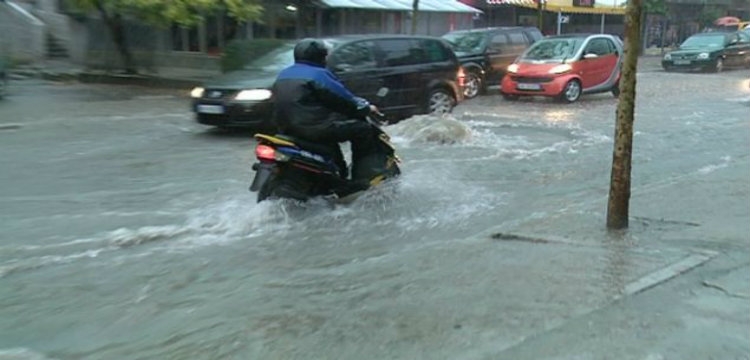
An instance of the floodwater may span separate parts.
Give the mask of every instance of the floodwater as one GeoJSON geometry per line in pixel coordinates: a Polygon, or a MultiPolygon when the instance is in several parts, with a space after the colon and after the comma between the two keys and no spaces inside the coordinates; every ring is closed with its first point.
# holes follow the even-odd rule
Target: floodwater
{"type": "MultiPolygon", "coordinates": [[[[302,205],[278,200],[255,204],[255,195],[246,191],[252,177],[252,144],[247,135],[210,131],[193,123],[182,97],[136,96],[132,90],[71,85],[61,91],[44,84],[25,85],[0,108],[0,119],[22,125],[0,132],[3,151],[0,198],[2,228],[0,254],[0,359],[59,359],[222,358],[252,359],[371,358],[437,358],[446,351],[412,350],[408,344],[421,341],[438,344],[452,338],[434,318],[410,317],[409,312],[430,306],[429,298],[444,298],[454,279],[446,279],[445,286],[427,287],[420,270],[434,268],[433,261],[472,263],[472,259],[420,259],[421,251],[458,250],[463,242],[492,228],[509,229],[524,222],[566,212],[588,211],[607,197],[616,101],[608,94],[586,96],[577,104],[564,105],[541,99],[506,102],[498,96],[486,96],[463,105],[447,118],[419,117],[387,127],[403,161],[403,176],[347,205],[333,206],[321,200],[302,205]],[[399,297],[407,306],[388,311],[388,298],[399,297]],[[412,319],[405,326],[398,318],[412,319]],[[44,95],[50,102],[36,103],[44,95]]],[[[634,191],[667,185],[687,176],[697,178],[728,167],[746,171],[750,89],[737,72],[717,75],[648,73],[640,75],[633,172],[634,191]]],[[[569,229],[591,225],[565,224],[569,229]]]]}

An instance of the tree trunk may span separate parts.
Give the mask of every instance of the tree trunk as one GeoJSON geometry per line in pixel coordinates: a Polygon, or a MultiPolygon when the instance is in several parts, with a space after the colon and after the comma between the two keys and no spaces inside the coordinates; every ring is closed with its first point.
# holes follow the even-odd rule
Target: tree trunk
{"type": "Polygon", "coordinates": [[[416,34],[417,30],[418,17],[419,11],[419,0],[413,0],[412,22],[411,25],[411,33],[412,35],[416,34]]]}
{"type": "Polygon", "coordinates": [[[108,28],[122,60],[124,72],[128,74],[136,74],[137,72],[134,59],[128,47],[125,35],[123,21],[121,15],[115,12],[112,16],[109,14],[100,0],[96,0],[94,4],[108,28]]]}
{"type": "Polygon", "coordinates": [[[543,1],[545,0],[537,0],[537,15],[538,27],[543,34],[544,32],[544,6],[543,1]]]}
{"type": "Polygon", "coordinates": [[[616,124],[610,188],[607,215],[607,228],[612,229],[623,229],[628,227],[631,178],[632,148],[634,115],[636,91],[636,73],[641,30],[640,24],[642,8],[641,0],[628,0],[625,22],[625,50],[623,67],[620,82],[620,92],[616,115],[616,124]]]}

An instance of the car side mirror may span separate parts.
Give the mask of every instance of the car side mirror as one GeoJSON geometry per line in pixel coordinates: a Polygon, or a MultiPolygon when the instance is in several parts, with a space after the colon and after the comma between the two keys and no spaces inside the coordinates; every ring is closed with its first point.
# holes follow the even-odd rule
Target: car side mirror
{"type": "Polygon", "coordinates": [[[598,58],[598,55],[593,53],[587,53],[582,57],[585,59],[593,59],[598,58]]]}

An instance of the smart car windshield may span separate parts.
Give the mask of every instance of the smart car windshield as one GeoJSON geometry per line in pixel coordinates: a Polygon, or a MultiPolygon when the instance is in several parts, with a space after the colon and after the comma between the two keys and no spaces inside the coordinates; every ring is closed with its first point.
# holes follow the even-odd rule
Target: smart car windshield
{"type": "Polygon", "coordinates": [[[481,52],[484,47],[486,42],[484,34],[477,32],[460,32],[458,33],[449,33],[444,35],[443,38],[451,44],[456,52],[461,52],[472,53],[481,52]]]}
{"type": "Polygon", "coordinates": [[[521,57],[521,61],[548,61],[561,62],[572,57],[579,50],[583,43],[584,38],[547,38],[539,41],[533,44],[521,57]]]}
{"type": "Polygon", "coordinates": [[[245,66],[244,68],[248,70],[260,70],[270,72],[277,72],[293,64],[294,62],[294,56],[293,54],[294,44],[284,44],[278,48],[256,59],[245,66]]]}
{"type": "Polygon", "coordinates": [[[724,34],[717,34],[715,35],[710,35],[694,36],[690,37],[681,44],[680,48],[719,48],[723,47],[725,43],[726,35],[724,34]]]}

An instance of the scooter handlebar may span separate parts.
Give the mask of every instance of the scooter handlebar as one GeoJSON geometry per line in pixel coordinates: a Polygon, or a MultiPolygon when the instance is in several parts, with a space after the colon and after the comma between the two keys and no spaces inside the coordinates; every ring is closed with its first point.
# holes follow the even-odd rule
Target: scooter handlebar
{"type": "Polygon", "coordinates": [[[374,122],[378,125],[384,125],[388,123],[388,120],[386,115],[378,111],[376,112],[372,112],[368,115],[368,119],[372,120],[374,122]]]}

